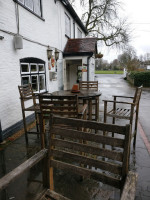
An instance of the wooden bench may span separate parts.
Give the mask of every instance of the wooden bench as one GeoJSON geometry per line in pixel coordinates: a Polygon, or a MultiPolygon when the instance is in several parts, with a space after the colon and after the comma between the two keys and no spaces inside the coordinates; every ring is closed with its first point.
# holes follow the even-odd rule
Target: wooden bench
{"type": "Polygon", "coordinates": [[[142,91],[142,86],[136,88],[135,93],[133,97],[125,96],[114,95],[114,99],[113,101],[109,100],[104,100],[104,123],[108,122],[107,121],[107,117],[112,117],[112,123],[115,124],[115,118],[124,119],[129,121],[131,125],[131,129],[132,127],[134,115],[135,113],[135,125],[134,130],[132,134],[132,138],[133,136],[134,138],[133,144],[135,148],[136,141],[137,127],[138,120],[139,106],[139,104],[142,91]],[[117,98],[125,99],[129,99],[133,100],[131,102],[127,101],[117,101],[117,98]],[[112,103],[112,108],[108,110],[108,103],[112,103]]]}
{"type": "MultiPolygon", "coordinates": [[[[52,200],[67,200],[72,198],[62,196],[66,194],[59,194],[54,191],[53,168],[56,168],[62,171],[62,173],[67,172],[66,173],[79,175],[87,179],[93,179],[99,182],[110,185],[121,190],[121,200],[133,200],[135,197],[135,193],[137,177],[137,174],[133,172],[129,172],[130,143],[130,125],[122,126],[99,123],[85,120],[77,119],[72,119],[60,117],[55,117],[51,116],[50,121],[50,127],[49,150],[44,149],[8,174],[1,179],[0,180],[0,190],[6,188],[7,185],[26,170],[31,167],[39,161],[44,158],[47,164],[44,167],[43,174],[44,180],[44,187],[50,188],[38,199],[43,200],[47,199],[52,200]],[[74,127],[80,127],[89,128],[92,130],[97,130],[97,134],[85,132],[78,130],[74,130],[74,127]],[[111,134],[107,136],[103,136],[103,131],[112,132],[116,133],[114,138],[111,134]],[[57,125],[61,124],[72,126],[73,129],[61,128],[57,125]],[[111,150],[111,146],[113,143],[115,150],[111,150]],[[102,147],[105,145],[105,148],[102,147]]],[[[72,190],[74,190],[74,185],[72,185],[72,190]]],[[[80,196],[77,198],[80,199],[80,196]]]]}

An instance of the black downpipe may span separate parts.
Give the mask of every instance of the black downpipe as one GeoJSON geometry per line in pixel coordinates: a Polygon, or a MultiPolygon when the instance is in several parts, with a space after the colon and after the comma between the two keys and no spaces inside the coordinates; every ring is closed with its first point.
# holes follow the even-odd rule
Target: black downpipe
{"type": "Polygon", "coordinates": [[[73,30],[74,34],[74,40],[75,38],[75,21],[73,21],[73,26],[74,32],[73,30]]]}
{"type": "Polygon", "coordinates": [[[1,121],[0,122],[0,143],[3,142],[2,132],[1,121]]]}
{"type": "Polygon", "coordinates": [[[90,56],[88,57],[87,58],[87,81],[89,81],[89,59],[92,57],[90,56]]]}

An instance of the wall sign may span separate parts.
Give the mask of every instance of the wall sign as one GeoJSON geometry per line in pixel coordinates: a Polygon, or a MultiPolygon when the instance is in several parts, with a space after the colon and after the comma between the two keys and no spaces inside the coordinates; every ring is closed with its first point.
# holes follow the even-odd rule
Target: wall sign
{"type": "Polygon", "coordinates": [[[51,66],[54,67],[55,65],[55,60],[53,56],[51,59],[51,66]]]}

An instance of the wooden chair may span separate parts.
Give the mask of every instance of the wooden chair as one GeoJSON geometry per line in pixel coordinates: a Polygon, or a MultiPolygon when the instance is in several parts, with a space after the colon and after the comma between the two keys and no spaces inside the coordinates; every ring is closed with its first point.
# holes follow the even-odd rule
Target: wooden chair
{"type": "Polygon", "coordinates": [[[131,125],[131,129],[132,127],[134,115],[135,113],[135,127],[132,135],[134,138],[133,144],[135,147],[136,142],[137,126],[138,121],[139,105],[141,95],[142,91],[142,86],[136,88],[135,93],[133,97],[123,96],[115,95],[113,101],[108,100],[104,100],[104,122],[105,124],[107,120],[107,116],[110,117],[112,117],[112,123],[115,124],[115,118],[124,119],[129,120],[129,121],[131,125]],[[132,99],[132,102],[124,101],[117,101],[117,98],[132,99]],[[113,105],[112,109],[108,110],[108,103],[112,103],[113,105]],[[118,106],[119,105],[121,106],[118,106]]]}
{"type": "MultiPolygon", "coordinates": [[[[55,117],[51,116],[50,121],[50,139],[48,151],[45,148],[8,174],[1,179],[0,180],[0,190],[5,188],[10,182],[20,175],[25,171],[30,168],[42,159],[46,160],[43,170],[43,176],[44,186],[49,189],[37,199],[43,200],[47,199],[52,200],[68,200],[69,198],[64,197],[63,194],[56,193],[54,190],[53,169],[54,168],[61,170],[61,175],[62,173],[71,174],[75,174],[79,176],[85,177],[87,179],[93,179],[121,190],[121,200],[127,200],[125,199],[133,200],[135,197],[135,191],[137,179],[137,174],[133,172],[129,172],[130,141],[130,125],[122,126],[107,124],[84,120],[78,119],[72,119],[60,117],[55,117]],[[79,130],[74,130],[74,127],[80,127],[89,128],[93,130],[97,130],[97,134],[87,133],[89,132],[83,132],[79,130]],[[107,136],[103,135],[102,131],[112,132],[116,133],[114,138],[111,134],[107,136]],[[59,125],[60,123],[71,126],[73,128],[68,129],[64,127],[60,128],[59,125]],[[80,141],[85,139],[88,143],[81,144],[80,141]],[[116,150],[111,150],[112,143],[115,146],[116,150]],[[61,140],[61,137],[66,138],[61,140]],[[106,147],[102,148],[104,144],[106,147]],[[94,158],[96,154],[97,158],[94,158]],[[87,166],[93,166],[90,168],[87,166]]],[[[60,187],[64,187],[75,189],[74,185],[70,185],[66,186],[65,184],[60,187]]],[[[65,182],[65,175],[62,176],[65,182]]],[[[77,199],[82,199],[79,195],[77,199]]],[[[79,185],[82,185],[81,181],[79,185]]],[[[100,185],[97,186],[99,189],[100,185]]],[[[90,182],[93,180],[89,180],[90,182]]]]}
{"type": "Polygon", "coordinates": [[[80,81],[79,84],[79,89],[82,90],[91,90],[98,91],[98,81],[80,81]]]}
{"type": "Polygon", "coordinates": [[[28,85],[18,86],[18,87],[20,95],[21,104],[23,120],[25,135],[26,142],[28,143],[28,134],[37,134],[39,135],[38,118],[38,113],[40,110],[39,104],[37,103],[36,102],[36,98],[37,98],[33,92],[31,84],[26,84],[28,85]],[[25,112],[34,112],[35,116],[36,126],[37,131],[35,132],[31,132],[27,131],[27,126],[25,112]]]}
{"type": "MultiPolygon", "coordinates": [[[[39,94],[40,112],[40,117],[41,121],[40,125],[41,129],[41,144],[42,148],[45,147],[46,128],[45,129],[46,120],[48,120],[51,114],[54,114],[58,116],[62,116],[70,118],[79,118],[86,119],[86,112],[87,106],[85,103],[84,105],[79,107],[78,101],[78,97],[77,95],[67,96],[57,96],[46,94],[41,94],[40,96],[39,94]]],[[[48,128],[47,130],[49,130],[48,128]]],[[[61,124],[60,125],[61,127],[61,124]]]]}
{"type": "MultiPolygon", "coordinates": [[[[92,120],[94,117],[94,119],[96,122],[99,118],[99,116],[97,116],[96,117],[95,112],[91,112],[94,110],[99,109],[99,105],[96,104],[99,104],[99,97],[95,98],[96,97],[88,99],[88,108],[89,106],[88,112],[89,120],[92,120]]],[[[98,81],[80,81],[79,84],[79,90],[85,90],[98,91],[98,81]]]]}

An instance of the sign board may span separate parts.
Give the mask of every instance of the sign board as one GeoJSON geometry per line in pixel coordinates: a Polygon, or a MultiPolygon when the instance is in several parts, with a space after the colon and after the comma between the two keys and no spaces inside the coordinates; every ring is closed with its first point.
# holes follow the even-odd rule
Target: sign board
{"type": "Polygon", "coordinates": [[[148,65],[147,68],[147,70],[150,70],[150,65],[148,65]]]}
{"type": "Polygon", "coordinates": [[[87,66],[84,66],[83,64],[82,68],[82,72],[87,72],[87,66]]]}

